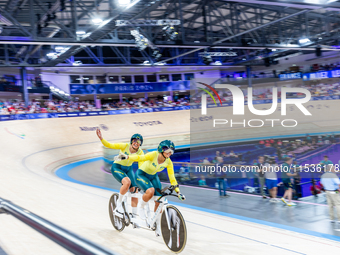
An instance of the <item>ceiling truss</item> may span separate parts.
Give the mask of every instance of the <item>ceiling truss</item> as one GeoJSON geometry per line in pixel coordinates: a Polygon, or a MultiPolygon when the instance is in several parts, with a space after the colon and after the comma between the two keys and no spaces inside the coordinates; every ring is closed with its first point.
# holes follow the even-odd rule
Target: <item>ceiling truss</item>
{"type": "Polygon", "coordinates": [[[288,1],[282,6],[282,1],[250,0],[233,1],[229,0],[216,0],[212,1],[202,0],[133,0],[130,6],[119,6],[116,0],[74,0],[70,1],[52,0],[0,0],[0,25],[2,29],[0,36],[0,66],[46,66],[71,65],[76,61],[81,61],[84,65],[140,65],[147,61],[154,64],[166,63],[168,65],[204,65],[199,53],[214,48],[214,52],[223,52],[231,50],[237,53],[237,56],[218,56],[213,59],[227,65],[247,65],[260,63],[258,58],[279,57],[301,51],[304,53],[313,50],[318,45],[322,45],[323,50],[338,50],[327,46],[339,46],[340,18],[340,2],[334,2],[324,6],[297,0],[288,1]],[[152,58],[153,51],[150,47],[143,51],[137,49],[130,30],[135,29],[138,24],[143,24],[141,29],[151,42],[158,47],[162,57],[157,61],[152,58]],[[146,26],[143,22],[147,23],[153,20],[179,20],[181,24],[174,26],[178,34],[176,40],[169,40],[164,36],[163,26],[146,26]],[[46,54],[55,50],[55,46],[63,46],[67,48],[52,60],[46,54]],[[91,21],[95,18],[101,18],[104,22],[97,26],[91,21]],[[301,46],[298,40],[304,37],[311,40],[307,43],[301,46]],[[129,26],[117,26],[117,20],[124,20],[129,26]],[[275,53],[267,49],[277,48],[275,53]],[[66,6],[61,12],[63,1],[66,6]],[[86,35],[79,36],[80,30],[86,35]]]}

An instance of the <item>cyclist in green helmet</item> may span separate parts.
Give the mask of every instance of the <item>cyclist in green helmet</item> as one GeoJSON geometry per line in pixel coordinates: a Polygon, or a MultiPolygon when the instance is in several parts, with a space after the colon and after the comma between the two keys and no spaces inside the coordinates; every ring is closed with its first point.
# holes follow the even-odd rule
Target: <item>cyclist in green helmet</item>
{"type": "MultiPolygon", "coordinates": [[[[144,162],[139,168],[136,173],[136,182],[138,187],[145,192],[141,200],[138,204],[138,213],[141,219],[147,219],[148,217],[145,212],[145,207],[148,203],[153,197],[155,201],[155,206],[154,210],[155,212],[160,204],[156,201],[161,194],[156,189],[162,189],[161,183],[157,173],[163,171],[166,167],[171,185],[178,186],[174,189],[177,193],[180,200],[185,200],[185,196],[181,194],[175,177],[174,172],[173,164],[170,157],[175,151],[175,146],[172,141],[168,140],[163,140],[159,145],[157,151],[151,152],[144,155],[125,155],[121,154],[119,159],[127,159],[133,161],[144,162]]],[[[156,237],[160,235],[160,230],[157,226],[156,233],[156,237]]],[[[160,226],[159,221],[157,225],[160,226]]],[[[158,221],[161,219],[157,219],[158,221]]]]}
{"type": "MultiPolygon", "coordinates": [[[[128,160],[115,160],[112,165],[111,170],[112,174],[116,180],[122,184],[121,189],[120,187],[119,197],[117,201],[117,205],[114,211],[115,215],[122,218],[124,213],[124,210],[122,206],[122,200],[125,194],[130,190],[130,192],[134,192],[137,187],[135,180],[135,176],[132,165],[134,161],[126,159],[128,160]]],[[[142,135],[138,134],[134,134],[131,138],[129,143],[110,143],[103,138],[100,129],[97,129],[96,132],[98,137],[101,141],[104,146],[108,148],[115,149],[120,149],[120,154],[129,155],[144,155],[143,151],[140,147],[143,143],[143,139],[142,135]]],[[[136,216],[137,212],[137,208],[138,198],[132,197],[131,200],[132,211],[136,216]]],[[[139,167],[141,166],[143,162],[139,162],[139,167]]]]}

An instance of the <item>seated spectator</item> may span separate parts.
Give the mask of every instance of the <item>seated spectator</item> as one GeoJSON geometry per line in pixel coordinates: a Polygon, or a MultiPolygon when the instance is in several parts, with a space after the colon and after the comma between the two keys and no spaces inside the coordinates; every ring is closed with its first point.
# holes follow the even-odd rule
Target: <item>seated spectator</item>
{"type": "Polygon", "coordinates": [[[223,157],[219,156],[220,157],[216,157],[216,162],[222,164],[223,164],[223,157]]]}
{"type": "Polygon", "coordinates": [[[189,170],[184,163],[183,165],[182,163],[180,170],[179,168],[179,172],[177,176],[178,176],[181,181],[184,181],[189,179],[189,170]]]}
{"type": "Polygon", "coordinates": [[[265,147],[271,147],[271,144],[269,140],[266,140],[265,143],[265,147]]]}
{"type": "Polygon", "coordinates": [[[218,151],[216,151],[216,155],[214,159],[217,160],[218,157],[220,157],[220,152],[218,151]]]}
{"type": "Polygon", "coordinates": [[[210,164],[210,162],[207,157],[203,159],[203,164],[210,164]]]}
{"type": "Polygon", "coordinates": [[[201,175],[201,179],[198,181],[198,185],[201,186],[207,186],[206,181],[204,175],[201,175]]]}
{"type": "Polygon", "coordinates": [[[239,157],[233,152],[235,151],[231,150],[228,156],[231,157],[239,157]]]}
{"type": "Polygon", "coordinates": [[[328,165],[332,165],[333,164],[332,160],[331,162],[326,154],[323,158],[324,158],[319,164],[324,167],[328,165]]]}
{"type": "Polygon", "coordinates": [[[324,144],[330,144],[330,140],[331,140],[330,134],[329,136],[328,134],[323,137],[324,144]]]}

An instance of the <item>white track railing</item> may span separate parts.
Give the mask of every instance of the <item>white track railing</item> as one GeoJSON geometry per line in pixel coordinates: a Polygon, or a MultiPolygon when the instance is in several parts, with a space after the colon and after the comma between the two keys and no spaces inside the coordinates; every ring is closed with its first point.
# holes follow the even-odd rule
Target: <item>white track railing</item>
{"type": "Polygon", "coordinates": [[[39,216],[32,213],[16,205],[9,201],[0,198],[0,213],[7,213],[13,216],[37,231],[53,241],[66,249],[74,254],[85,255],[113,255],[117,254],[88,240],[85,239],[51,222],[44,219],[39,216]]]}

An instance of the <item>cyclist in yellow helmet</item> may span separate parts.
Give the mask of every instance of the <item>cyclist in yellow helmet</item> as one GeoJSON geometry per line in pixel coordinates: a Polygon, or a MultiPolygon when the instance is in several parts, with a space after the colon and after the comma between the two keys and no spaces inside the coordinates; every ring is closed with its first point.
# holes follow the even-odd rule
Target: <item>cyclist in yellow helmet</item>
{"type": "MultiPolygon", "coordinates": [[[[111,168],[111,172],[115,179],[122,184],[121,189],[120,187],[119,197],[117,201],[117,205],[114,211],[115,215],[122,218],[124,213],[124,210],[122,206],[122,200],[124,196],[128,191],[134,192],[137,187],[135,180],[135,176],[132,165],[134,161],[126,159],[127,160],[115,160],[111,168]]],[[[110,143],[103,138],[100,129],[97,129],[96,132],[98,137],[101,141],[104,146],[108,148],[115,149],[120,149],[120,154],[129,155],[144,155],[143,151],[140,147],[143,143],[143,139],[142,135],[138,134],[134,134],[131,138],[129,143],[110,143]]],[[[132,211],[135,216],[137,213],[137,207],[138,199],[132,196],[131,201],[132,211]]],[[[143,162],[139,162],[139,166],[141,166],[143,162]]]]}
{"type": "MultiPolygon", "coordinates": [[[[181,194],[175,177],[174,172],[173,164],[170,158],[170,156],[174,153],[175,147],[172,141],[166,140],[160,143],[158,147],[157,151],[151,152],[144,155],[125,155],[123,154],[119,155],[119,159],[125,160],[138,161],[145,161],[139,168],[136,173],[136,183],[139,188],[145,192],[141,199],[138,203],[138,213],[141,219],[147,219],[148,217],[145,212],[145,207],[148,203],[153,197],[155,201],[155,206],[154,210],[155,212],[160,204],[156,201],[161,194],[156,189],[162,189],[161,183],[157,173],[163,171],[166,167],[171,185],[178,186],[174,189],[177,193],[180,200],[185,200],[185,196],[181,194]]],[[[157,226],[156,235],[159,236],[160,234],[160,230],[157,226]]],[[[159,227],[159,221],[157,225],[159,227]]]]}

